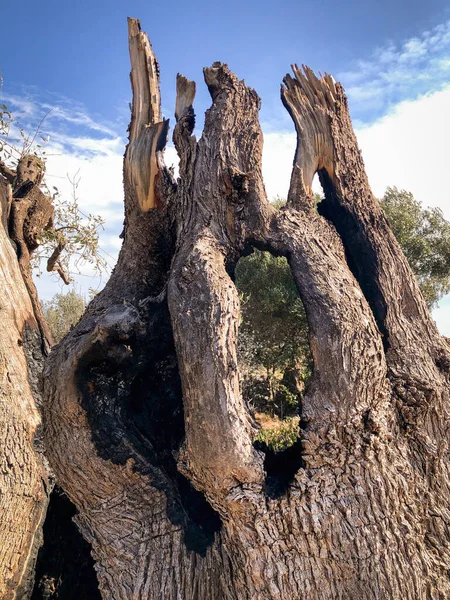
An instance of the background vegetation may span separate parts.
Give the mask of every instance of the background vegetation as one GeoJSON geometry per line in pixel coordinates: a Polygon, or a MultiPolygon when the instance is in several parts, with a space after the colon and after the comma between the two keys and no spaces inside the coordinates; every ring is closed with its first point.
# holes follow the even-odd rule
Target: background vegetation
{"type": "MultiPolygon", "coordinates": [[[[71,283],[73,271],[79,273],[88,263],[97,275],[108,271],[108,264],[104,253],[99,245],[99,234],[104,225],[104,220],[101,216],[83,212],[80,207],[77,192],[80,179],[78,172],[71,177],[67,176],[73,192],[68,196],[62,195],[56,187],[47,185],[45,175],[41,188],[53,201],[54,212],[53,223],[42,231],[38,248],[32,254],[32,264],[35,275],[40,276],[46,267],[54,276],[59,277],[67,284],[71,283]],[[57,254],[57,260],[50,270],[51,260],[57,254]]],[[[46,145],[48,140],[41,135],[42,120],[32,132],[27,133],[5,104],[0,104],[0,173],[15,171],[19,161],[26,155],[35,154],[46,164],[46,145]]],[[[0,92],[2,82],[0,77],[0,92]]]]}
{"type": "MultiPolygon", "coordinates": [[[[236,269],[236,283],[241,299],[241,321],[239,333],[239,354],[243,395],[262,427],[258,439],[276,452],[292,445],[298,434],[299,420],[298,415],[302,397],[312,368],[312,359],[309,346],[307,319],[286,259],[282,257],[276,257],[267,252],[256,251],[240,260],[236,269]]],[[[423,295],[430,309],[435,306],[443,295],[450,292],[450,225],[439,208],[425,208],[409,192],[392,187],[387,189],[380,202],[396,237],[417,278],[423,295]]],[[[277,200],[277,207],[282,208],[284,202],[277,200]]]]}

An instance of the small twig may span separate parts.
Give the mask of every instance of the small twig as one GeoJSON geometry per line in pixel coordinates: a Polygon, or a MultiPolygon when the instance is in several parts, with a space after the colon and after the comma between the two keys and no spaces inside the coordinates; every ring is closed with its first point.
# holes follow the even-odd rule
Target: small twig
{"type": "Polygon", "coordinates": [[[31,149],[38,134],[41,130],[41,127],[44,121],[53,110],[53,108],[51,108],[41,119],[38,124],[36,128],[32,139],[24,144],[24,148],[23,151],[25,154],[29,150],[31,149]]]}
{"type": "Polygon", "coordinates": [[[67,286],[70,284],[70,279],[62,267],[60,261],[59,263],[59,258],[65,246],[65,242],[60,242],[56,247],[47,262],[47,271],[49,272],[56,271],[67,286]]]}

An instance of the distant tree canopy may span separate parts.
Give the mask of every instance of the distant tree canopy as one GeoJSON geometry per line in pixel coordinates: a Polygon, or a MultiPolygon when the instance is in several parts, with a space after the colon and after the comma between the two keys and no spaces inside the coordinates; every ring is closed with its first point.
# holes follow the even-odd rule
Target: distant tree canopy
{"type": "Polygon", "coordinates": [[[421,203],[409,192],[389,187],[386,191],[381,203],[393,231],[411,267],[415,274],[426,302],[430,308],[434,307],[442,296],[450,292],[450,223],[445,219],[441,210],[435,207],[424,208],[421,203]]]}
{"type": "Polygon", "coordinates": [[[281,368],[297,365],[299,354],[303,355],[308,345],[307,334],[306,316],[285,258],[273,256],[267,252],[255,250],[253,254],[238,263],[236,278],[241,295],[243,317],[241,331],[251,339],[254,345],[253,359],[257,365],[262,365],[268,373],[281,368]]]}
{"type": "Polygon", "coordinates": [[[256,409],[275,413],[282,417],[295,411],[297,407],[299,389],[309,373],[310,357],[306,316],[285,257],[275,257],[267,252],[256,250],[251,255],[239,261],[236,270],[236,283],[241,297],[242,319],[239,335],[239,347],[245,394],[246,386],[251,385],[247,395],[252,398],[256,409]]]}
{"type": "Polygon", "coordinates": [[[58,343],[68,332],[72,326],[76,325],[86,309],[86,302],[84,298],[74,290],[70,290],[67,294],[57,293],[50,301],[42,303],[45,317],[55,342],[58,343]]]}
{"type": "MultiPolygon", "coordinates": [[[[282,418],[296,413],[302,390],[310,372],[312,361],[308,341],[308,328],[305,312],[294,283],[287,260],[255,249],[253,253],[241,259],[236,268],[236,284],[240,293],[242,319],[239,335],[239,348],[244,394],[252,399],[255,410],[270,413],[282,418]]],[[[416,276],[428,306],[432,308],[444,294],[450,292],[450,225],[439,208],[425,208],[407,191],[389,187],[381,200],[381,204],[404,253],[416,276]]],[[[284,205],[284,201],[279,198],[273,203],[278,209],[284,205]]],[[[316,194],[316,202],[320,201],[320,196],[316,194]]]]}

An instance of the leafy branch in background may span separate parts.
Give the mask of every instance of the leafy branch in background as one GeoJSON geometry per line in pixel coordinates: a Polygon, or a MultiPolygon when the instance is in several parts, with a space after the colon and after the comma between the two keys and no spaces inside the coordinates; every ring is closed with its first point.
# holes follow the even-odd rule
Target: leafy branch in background
{"type": "Polygon", "coordinates": [[[240,294],[242,319],[239,330],[239,344],[238,348],[241,368],[243,392],[256,411],[268,413],[283,418],[296,412],[300,395],[310,371],[311,363],[306,316],[287,262],[285,258],[273,256],[266,252],[255,250],[252,254],[240,260],[236,268],[236,285],[240,294]]]}
{"type": "Polygon", "coordinates": [[[73,289],[65,294],[57,293],[50,301],[42,302],[43,312],[55,342],[58,343],[66,334],[79,320],[84,313],[86,306],[86,300],[73,289]]]}
{"type": "Polygon", "coordinates": [[[423,208],[422,204],[409,191],[399,190],[395,187],[388,187],[382,200],[381,204],[393,231],[417,279],[424,297],[430,309],[436,306],[441,297],[450,292],[450,223],[445,219],[441,210],[436,207],[423,208]]]}
{"type": "Polygon", "coordinates": [[[69,178],[72,188],[72,194],[71,198],[63,197],[56,187],[52,187],[52,195],[54,211],[54,222],[53,227],[44,230],[41,240],[41,244],[33,256],[33,266],[39,277],[42,272],[41,265],[45,260],[47,265],[47,271],[57,271],[66,284],[71,280],[65,280],[66,275],[74,271],[80,272],[81,268],[87,264],[91,265],[95,273],[100,275],[108,270],[108,262],[104,257],[99,246],[99,231],[104,227],[104,220],[100,215],[86,214],[80,209],[77,191],[80,180],[78,171],[73,178],[69,178]]]}
{"type": "MultiPolygon", "coordinates": [[[[40,277],[46,262],[46,270],[59,276],[66,284],[70,284],[74,272],[80,273],[83,266],[89,264],[96,275],[100,275],[108,270],[109,265],[99,245],[99,234],[104,225],[104,220],[99,215],[85,214],[80,208],[77,190],[80,182],[79,172],[69,179],[72,187],[72,197],[63,196],[54,185],[50,191],[44,177],[39,185],[46,194],[53,207],[53,216],[42,231],[32,250],[30,261],[35,274],[40,277]]],[[[27,134],[15,119],[6,105],[2,104],[0,108],[0,172],[11,184],[14,193],[17,176],[16,170],[19,162],[28,156],[38,157],[41,162],[44,176],[46,159],[45,144],[49,138],[41,135],[42,125],[48,113],[40,121],[32,134],[27,134]]]]}

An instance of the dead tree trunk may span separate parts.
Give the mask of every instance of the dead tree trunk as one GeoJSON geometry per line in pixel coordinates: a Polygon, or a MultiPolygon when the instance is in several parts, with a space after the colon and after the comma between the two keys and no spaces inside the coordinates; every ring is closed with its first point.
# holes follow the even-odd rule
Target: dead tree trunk
{"type": "Polygon", "coordinates": [[[412,273],[371,191],[353,132],[343,89],[328,75],[319,79],[306,67],[285,78],[281,97],[296,126],[298,141],[287,207],[279,212],[268,203],[261,174],[262,135],[258,120],[260,97],[219,62],[203,72],[212,100],[200,141],[193,136],[195,84],[179,74],[177,82],[176,124],[173,137],[180,159],[180,177],[174,183],[161,158],[169,125],[160,114],[157,60],[146,37],[135,20],[129,20],[133,97],[132,120],[124,165],[125,199],[124,241],[118,264],[104,291],[93,300],[78,327],[50,354],[45,373],[46,452],[61,484],[79,510],[76,523],[92,546],[102,596],[117,599],[353,599],[444,599],[450,596],[448,405],[450,350],[431,320],[412,273]],[[236,350],[240,301],[232,279],[236,262],[252,246],[287,257],[308,317],[314,372],[303,402],[301,438],[289,454],[269,464],[253,445],[255,431],[240,394],[236,350]],[[317,212],[313,202],[311,185],[317,171],[326,192],[317,212]]]}
{"type": "Polygon", "coordinates": [[[1,213],[0,236],[0,301],[1,321],[0,344],[0,598],[7,600],[28,597],[33,585],[36,555],[41,542],[41,529],[47,506],[49,489],[48,472],[42,453],[41,417],[39,411],[40,398],[40,382],[44,357],[51,345],[51,337],[46,326],[31,277],[30,254],[37,246],[38,236],[51,217],[53,209],[50,201],[39,189],[43,166],[36,157],[26,156],[20,160],[16,173],[0,163],[0,209],[1,213]]]}

